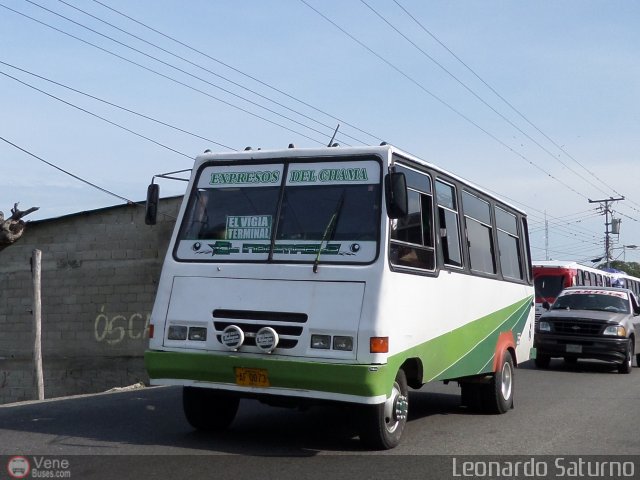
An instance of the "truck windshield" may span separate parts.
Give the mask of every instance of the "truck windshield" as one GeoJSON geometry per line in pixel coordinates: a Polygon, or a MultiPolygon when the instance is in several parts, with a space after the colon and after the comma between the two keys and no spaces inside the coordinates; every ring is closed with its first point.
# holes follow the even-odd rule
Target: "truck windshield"
{"type": "Polygon", "coordinates": [[[323,263],[342,262],[372,263],[377,254],[381,210],[380,163],[374,160],[361,161],[348,161],[255,165],[210,165],[202,169],[184,215],[174,254],[177,260],[222,261],[265,261],[314,262],[319,252],[323,263]],[[323,237],[334,216],[330,238],[323,237]]]}
{"type": "Polygon", "coordinates": [[[576,293],[565,294],[559,297],[553,305],[552,309],[585,310],[610,311],[616,313],[630,313],[629,302],[626,296],[623,292],[617,292],[610,294],[605,293],[601,294],[590,292],[576,293]]]}

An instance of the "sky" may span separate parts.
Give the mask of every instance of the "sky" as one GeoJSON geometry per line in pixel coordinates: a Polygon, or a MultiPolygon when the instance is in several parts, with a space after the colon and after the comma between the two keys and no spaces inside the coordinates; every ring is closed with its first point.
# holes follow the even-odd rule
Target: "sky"
{"type": "MultiPolygon", "coordinates": [[[[605,218],[597,200],[626,197],[609,205],[621,223],[620,235],[611,235],[613,259],[640,262],[640,2],[621,0],[269,0],[98,0],[0,0],[0,209],[7,216],[16,201],[21,209],[41,207],[25,219],[40,220],[144,199],[153,175],[190,168],[194,157],[206,149],[221,152],[254,148],[319,147],[328,143],[337,125],[339,145],[376,145],[385,141],[492,191],[528,212],[533,260],[576,260],[591,266],[590,260],[604,256],[605,218]]],[[[162,196],[183,194],[186,183],[159,179],[162,196]]]]}

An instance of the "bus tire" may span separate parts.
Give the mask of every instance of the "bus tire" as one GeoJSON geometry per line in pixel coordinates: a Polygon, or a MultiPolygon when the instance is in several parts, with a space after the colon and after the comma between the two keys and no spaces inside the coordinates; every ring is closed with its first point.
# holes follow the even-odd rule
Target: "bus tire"
{"type": "Polygon", "coordinates": [[[379,450],[384,450],[396,447],[400,442],[406,425],[409,407],[408,386],[405,373],[401,368],[397,374],[390,394],[385,403],[364,406],[361,413],[360,438],[363,444],[372,449],[379,450]]]}
{"type": "Polygon", "coordinates": [[[485,391],[489,385],[467,382],[460,384],[461,390],[461,405],[466,407],[471,411],[480,413],[485,411],[485,398],[488,396],[485,391]]]}
{"type": "Polygon", "coordinates": [[[225,429],[231,424],[235,417],[239,406],[239,398],[232,394],[204,388],[190,387],[183,387],[183,407],[186,418],[191,426],[198,430],[207,431],[220,431],[225,429]]]}
{"type": "Polygon", "coordinates": [[[549,366],[551,358],[548,355],[538,354],[535,359],[534,361],[537,368],[543,369],[547,369],[549,366]]]}
{"type": "Polygon", "coordinates": [[[632,369],[632,361],[634,354],[634,342],[633,338],[629,338],[628,342],[625,361],[618,365],[618,369],[619,373],[626,374],[631,373],[632,369]]]}
{"type": "Polygon", "coordinates": [[[484,390],[486,397],[485,405],[487,413],[493,413],[502,414],[513,408],[514,400],[515,374],[514,362],[511,353],[505,350],[500,366],[491,379],[486,390],[484,390]]]}

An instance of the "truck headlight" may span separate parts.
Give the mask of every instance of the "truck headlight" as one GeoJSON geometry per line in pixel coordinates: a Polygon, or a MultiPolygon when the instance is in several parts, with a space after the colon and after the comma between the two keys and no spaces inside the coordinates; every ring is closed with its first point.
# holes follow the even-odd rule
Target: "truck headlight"
{"type": "Polygon", "coordinates": [[[545,321],[539,321],[539,323],[538,328],[540,332],[551,332],[551,327],[549,322],[545,321]]]}
{"type": "Polygon", "coordinates": [[[607,327],[606,327],[603,333],[605,335],[617,336],[622,337],[626,337],[626,328],[620,325],[612,325],[607,327]]]}

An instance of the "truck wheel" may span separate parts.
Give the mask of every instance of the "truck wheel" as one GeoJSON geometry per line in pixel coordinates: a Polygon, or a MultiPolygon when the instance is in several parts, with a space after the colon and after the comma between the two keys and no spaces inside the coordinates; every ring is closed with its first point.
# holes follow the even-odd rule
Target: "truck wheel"
{"type": "Polygon", "coordinates": [[[390,394],[384,404],[365,406],[362,413],[360,435],[361,441],[370,448],[378,450],[395,448],[399,443],[406,425],[409,406],[407,378],[404,371],[400,369],[397,374],[390,394]]]}
{"type": "Polygon", "coordinates": [[[509,409],[513,408],[515,371],[512,357],[510,351],[505,351],[503,357],[502,362],[498,370],[493,376],[486,390],[484,390],[486,397],[485,405],[488,413],[496,413],[501,414],[506,413],[509,409]]]}
{"type": "Polygon", "coordinates": [[[628,341],[627,349],[626,353],[626,357],[623,363],[618,365],[618,369],[619,373],[627,374],[632,371],[632,361],[634,354],[634,342],[631,337],[628,341]]]}
{"type": "Polygon", "coordinates": [[[233,394],[204,388],[190,387],[183,387],[183,407],[186,418],[190,425],[198,430],[209,431],[220,431],[225,429],[231,424],[235,417],[239,406],[239,398],[233,394]]]}
{"type": "Polygon", "coordinates": [[[535,359],[534,361],[537,368],[543,369],[547,369],[549,366],[551,358],[548,355],[538,354],[535,359]]]}

